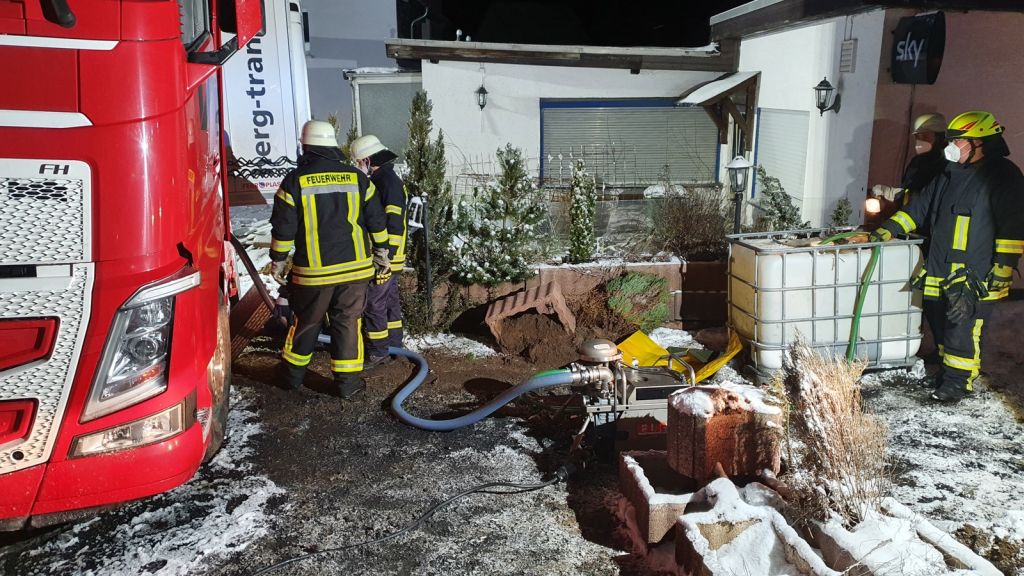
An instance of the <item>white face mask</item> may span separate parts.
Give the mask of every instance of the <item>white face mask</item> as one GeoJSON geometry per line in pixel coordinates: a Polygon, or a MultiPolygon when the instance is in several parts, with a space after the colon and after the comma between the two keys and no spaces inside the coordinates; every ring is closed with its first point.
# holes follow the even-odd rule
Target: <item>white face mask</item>
{"type": "Polygon", "coordinates": [[[960,161],[961,157],[961,153],[959,148],[953,142],[949,142],[943,151],[944,156],[948,161],[956,163],[960,161]]]}

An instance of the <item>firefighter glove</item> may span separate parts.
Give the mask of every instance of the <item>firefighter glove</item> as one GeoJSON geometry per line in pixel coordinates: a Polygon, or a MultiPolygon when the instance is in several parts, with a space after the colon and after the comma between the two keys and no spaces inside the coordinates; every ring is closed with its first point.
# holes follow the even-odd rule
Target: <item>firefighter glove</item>
{"type": "Polygon", "coordinates": [[[385,284],[390,278],[392,274],[388,248],[384,247],[374,248],[373,263],[375,272],[374,281],[377,285],[385,284]]]}
{"type": "Polygon", "coordinates": [[[877,184],[872,187],[872,195],[877,198],[884,198],[891,202],[895,201],[897,196],[902,190],[903,188],[877,184]]]}
{"type": "Polygon", "coordinates": [[[272,264],[271,275],[276,282],[281,285],[287,285],[288,281],[286,275],[286,269],[287,261],[285,260],[271,262],[272,264]]]}
{"type": "Polygon", "coordinates": [[[892,239],[892,233],[888,230],[882,227],[880,227],[870,233],[868,237],[869,242],[884,242],[892,239]]]}
{"type": "Polygon", "coordinates": [[[941,285],[947,301],[946,315],[948,320],[954,324],[961,324],[968,321],[974,316],[978,302],[989,294],[987,288],[971,274],[963,268],[946,278],[941,285]]]}
{"type": "Polygon", "coordinates": [[[992,268],[987,277],[987,286],[990,291],[998,292],[1009,288],[1013,280],[1013,267],[1003,264],[996,263],[992,268]]]}
{"type": "Polygon", "coordinates": [[[966,282],[958,282],[945,289],[945,294],[947,301],[946,315],[948,320],[955,325],[961,324],[969,320],[974,314],[977,302],[977,298],[966,282]]]}

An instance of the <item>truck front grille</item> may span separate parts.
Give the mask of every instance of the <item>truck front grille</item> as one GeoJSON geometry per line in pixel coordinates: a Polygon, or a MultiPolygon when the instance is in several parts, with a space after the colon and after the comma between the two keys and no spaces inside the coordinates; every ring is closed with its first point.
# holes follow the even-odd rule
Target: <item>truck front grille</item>
{"type": "Polygon", "coordinates": [[[79,161],[50,160],[0,159],[0,247],[0,264],[51,263],[67,263],[86,262],[91,258],[89,241],[91,188],[91,170],[87,164],[79,161]]]}
{"type": "Polygon", "coordinates": [[[80,264],[66,267],[54,266],[48,268],[66,268],[70,276],[9,280],[0,282],[0,318],[59,317],[59,326],[53,352],[49,358],[0,373],[0,399],[37,399],[38,406],[31,432],[27,439],[17,444],[0,448],[0,475],[42,463],[48,459],[65,409],[89,317],[89,299],[92,289],[92,265],[80,264]],[[34,290],[30,284],[45,281],[45,289],[34,290]],[[11,282],[25,283],[29,290],[18,290],[11,282]]]}

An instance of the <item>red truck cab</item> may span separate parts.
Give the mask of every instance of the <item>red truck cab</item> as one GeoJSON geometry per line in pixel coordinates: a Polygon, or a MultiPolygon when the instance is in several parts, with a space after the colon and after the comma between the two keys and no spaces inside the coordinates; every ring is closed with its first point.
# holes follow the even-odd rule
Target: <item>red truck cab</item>
{"type": "Polygon", "coordinates": [[[0,0],[0,177],[0,530],[45,525],[167,490],[187,481],[223,439],[228,400],[230,339],[227,333],[227,293],[230,255],[222,170],[221,63],[260,30],[259,0],[0,0]],[[222,44],[222,29],[238,33],[222,44]]]}

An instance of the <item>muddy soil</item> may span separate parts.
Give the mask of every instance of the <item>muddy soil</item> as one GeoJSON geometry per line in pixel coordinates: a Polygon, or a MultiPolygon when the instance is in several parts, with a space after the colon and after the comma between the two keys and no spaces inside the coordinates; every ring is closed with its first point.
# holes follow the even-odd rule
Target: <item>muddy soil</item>
{"type": "MultiPolygon", "coordinates": [[[[585,340],[597,338],[611,340],[617,342],[637,330],[638,326],[607,307],[607,295],[597,289],[590,297],[570,300],[566,302],[576,318],[576,331],[572,334],[555,316],[533,312],[527,312],[505,319],[503,323],[499,345],[503,353],[527,359],[541,370],[560,367],[578,359],[578,346],[585,340]]],[[[481,324],[478,330],[487,331],[481,324]]]]}

